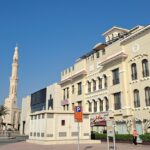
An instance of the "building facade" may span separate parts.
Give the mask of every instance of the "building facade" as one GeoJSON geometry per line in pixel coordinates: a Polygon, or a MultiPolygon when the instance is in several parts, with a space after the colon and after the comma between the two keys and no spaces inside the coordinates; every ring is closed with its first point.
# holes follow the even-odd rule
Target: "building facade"
{"type": "Polygon", "coordinates": [[[150,67],[149,61],[150,53],[149,49],[150,43],[150,26],[137,26],[129,30],[117,27],[113,27],[104,33],[103,35],[105,38],[105,43],[99,43],[93,47],[92,51],[82,56],[75,64],[75,67],[78,63],[83,62],[83,64],[79,64],[80,68],[74,67],[75,71],[71,69],[67,69],[62,72],[60,84],[63,92],[69,94],[67,101],[65,101],[65,96],[63,96],[63,103],[62,108],[65,104],[69,108],[75,104],[74,101],[78,100],[82,101],[83,110],[91,113],[91,119],[94,130],[101,132],[105,129],[105,125],[104,120],[109,119],[115,120],[116,126],[116,132],[120,134],[124,134],[131,133],[135,127],[140,134],[149,132],[150,126],[150,80],[149,71],[150,67]],[[82,81],[83,99],[78,98],[78,94],[76,91],[73,95],[73,89],[78,90],[78,83],[82,81]],[[75,72],[81,72],[82,69],[85,73],[80,80],[75,72]]]}
{"type": "MultiPolygon", "coordinates": [[[[62,110],[61,103],[62,92],[61,88],[59,84],[56,83],[38,91],[23,99],[22,107],[21,124],[21,130],[22,128],[21,134],[24,134],[29,135],[29,141],[32,142],[50,143],[55,143],[60,144],[64,141],[68,142],[69,143],[74,143],[77,138],[78,134],[78,129],[77,127],[78,125],[74,118],[74,111],[71,110],[65,111],[62,110]]],[[[82,123],[80,123],[80,139],[82,140],[86,140],[90,139],[90,120],[89,113],[84,113],[83,118],[84,118],[82,123]],[[89,126],[85,129],[84,127],[85,125],[89,126]]]]}
{"type": "MultiPolygon", "coordinates": [[[[30,130],[29,134],[31,140],[62,140],[75,139],[77,135],[77,128],[73,116],[75,106],[82,106],[83,114],[83,122],[81,125],[82,132],[80,134],[81,139],[90,139],[90,130],[98,131],[103,133],[106,132],[106,120],[111,119],[115,121],[115,131],[119,134],[125,134],[132,133],[133,129],[137,129],[139,134],[150,132],[150,61],[150,53],[149,49],[150,45],[150,25],[146,26],[137,26],[131,29],[126,29],[118,27],[113,27],[104,33],[105,42],[96,44],[91,51],[78,59],[73,66],[68,68],[61,72],[61,79],[59,83],[51,85],[48,87],[34,93],[31,96],[26,102],[27,103],[30,101],[30,105],[27,104],[23,104],[22,110],[27,105],[29,106],[30,116],[29,126],[30,130]],[[86,126],[86,129],[83,127],[86,126]]],[[[27,119],[23,118],[22,123],[27,119]]]]}

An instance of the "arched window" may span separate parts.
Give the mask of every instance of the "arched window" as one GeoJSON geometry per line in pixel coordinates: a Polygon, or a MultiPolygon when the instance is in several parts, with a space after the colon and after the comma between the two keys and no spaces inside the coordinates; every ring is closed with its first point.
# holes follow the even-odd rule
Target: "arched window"
{"type": "Polygon", "coordinates": [[[140,103],[139,90],[135,89],[134,92],[134,106],[135,108],[140,107],[140,103]]]}
{"type": "Polygon", "coordinates": [[[93,79],[92,82],[93,80],[93,91],[96,91],[96,80],[93,79]]]}
{"type": "Polygon", "coordinates": [[[92,92],[91,91],[91,82],[87,81],[88,89],[88,93],[92,92]]]}
{"type": "Polygon", "coordinates": [[[150,106],[150,87],[146,87],[145,90],[145,98],[146,106],[150,106]]]}
{"type": "Polygon", "coordinates": [[[102,78],[98,77],[98,88],[101,89],[102,89],[102,78]]]}
{"type": "Polygon", "coordinates": [[[100,104],[99,102],[100,106],[99,105],[100,108],[100,112],[104,111],[103,110],[103,101],[100,99],[99,98],[100,104]]]}
{"type": "Polygon", "coordinates": [[[106,108],[106,111],[110,110],[109,109],[109,102],[106,96],[105,98],[105,102],[106,106],[105,104],[106,108]]]}
{"type": "Polygon", "coordinates": [[[94,99],[93,101],[94,105],[94,112],[97,112],[97,103],[94,99]]]}
{"type": "Polygon", "coordinates": [[[89,105],[88,110],[90,112],[92,112],[92,106],[91,102],[88,102],[89,105]]]}
{"type": "Polygon", "coordinates": [[[104,79],[104,85],[106,89],[107,86],[107,76],[105,75],[103,75],[104,79]]]}
{"type": "Polygon", "coordinates": [[[132,74],[131,73],[132,80],[137,80],[137,68],[135,63],[134,62],[131,66],[131,72],[132,74]]]}
{"type": "Polygon", "coordinates": [[[148,61],[149,60],[146,59],[142,60],[142,65],[143,73],[143,77],[145,77],[149,76],[149,70],[148,61]]]}

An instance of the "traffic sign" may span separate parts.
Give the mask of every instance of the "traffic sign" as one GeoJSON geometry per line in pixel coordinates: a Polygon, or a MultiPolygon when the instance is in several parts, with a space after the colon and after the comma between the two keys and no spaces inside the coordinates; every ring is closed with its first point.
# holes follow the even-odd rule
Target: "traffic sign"
{"type": "Polygon", "coordinates": [[[82,111],[82,107],[80,106],[75,106],[75,110],[74,117],[77,122],[82,122],[83,120],[83,116],[82,118],[83,114],[82,111]]]}

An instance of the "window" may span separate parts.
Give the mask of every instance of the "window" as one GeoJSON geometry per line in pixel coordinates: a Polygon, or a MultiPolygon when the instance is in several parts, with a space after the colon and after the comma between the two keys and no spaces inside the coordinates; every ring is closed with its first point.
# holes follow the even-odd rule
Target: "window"
{"type": "Polygon", "coordinates": [[[79,82],[78,85],[78,95],[81,95],[82,93],[82,82],[79,82]]]}
{"type": "Polygon", "coordinates": [[[99,51],[96,52],[96,57],[99,58],[99,51]]]}
{"type": "Polygon", "coordinates": [[[42,119],[44,119],[45,115],[43,113],[42,115],[42,119]]]}
{"type": "Polygon", "coordinates": [[[149,76],[149,70],[148,61],[149,60],[146,59],[142,60],[142,65],[143,73],[143,77],[145,77],[149,76]]]}
{"type": "Polygon", "coordinates": [[[65,89],[63,89],[63,98],[65,101],[65,89]]]}
{"type": "Polygon", "coordinates": [[[145,98],[146,106],[150,106],[150,87],[146,87],[145,90],[145,98]]]}
{"type": "Polygon", "coordinates": [[[135,108],[140,107],[140,101],[139,94],[139,90],[135,89],[134,92],[134,106],[135,108]]]}
{"type": "Polygon", "coordinates": [[[137,68],[135,63],[134,62],[131,66],[131,71],[132,75],[131,73],[132,80],[136,80],[137,78],[137,68]]]}
{"type": "Polygon", "coordinates": [[[61,126],[65,126],[65,120],[61,120],[61,126]]]}
{"type": "Polygon", "coordinates": [[[103,111],[103,102],[100,98],[100,111],[103,111]]]}
{"type": "Polygon", "coordinates": [[[69,104],[65,105],[67,106],[67,110],[69,110],[69,104]]]}
{"type": "Polygon", "coordinates": [[[106,96],[105,98],[106,110],[107,112],[109,109],[109,102],[106,96]]]}
{"type": "Polygon", "coordinates": [[[94,105],[94,112],[97,112],[97,103],[94,99],[93,101],[94,105]]]}
{"type": "Polygon", "coordinates": [[[63,109],[65,112],[65,105],[63,105],[63,109]]]}
{"type": "Polygon", "coordinates": [[[94,54],[91,55],[91,60],[94,60],[94,54]]]}
{"type": "Polygon", "coordinates": [[[69,97],[69,86],[67,89],[67,100],[69,97]]]}
{"type": "Polygon", "coordinates": [[[106,89],[107,86],[107,76],[105,75],[103,75],[104,79],[104,85],[106,89]]]}
{"type": "Polygon", "coordinates": [[[78,106],[82,107],[82,101],[79,101],[78,104],[78,106]]]}
{"type": "Polygon", "coordinates": [[[88,85],[88,93],[92,92],[91,91],[91,82],[88,81],[87,83],[88,85]]]}
{"type": "Polygon", "coordinates": [[[105,55],[105,49],[102,50],[102,55],[105,55]]]}
{"type": "Polygon", "coordinates": [[[116,110],[121,109],[121,93],[119,91],[118,93],[114,93],[114,109],[116,110]]]}
{"type": "Polygon", "coordinates": [[[99,89],[102,89],[102,78],[98,77],[98,85],[99,89]]]}
{"type": "Polygon", "coordinates": [[[89,102],[88,101],[89,107],[88,111],[89,109],[89,112],[92,112],[92,104],[89,102]]]}
{"type": "Polygon", "coordinates": [[[74,94],[74,85],[72,85],[72,94],[74,94]]]}
{"type": "Polygon", "coordinates": [[[112,70],[113,76],[113,85],[119,84],[120,83],[119,78],[119,68],[112,70]]]}
{"type": "Polygon", "coordinates": [[[93,78],[93,91],[96,91],[96,82],[93,78]]]}
{"type": "Polygon", "coordinates": [[[75,105],[76,104],[72,103],[72,109],[74,112],[75,105]]]}

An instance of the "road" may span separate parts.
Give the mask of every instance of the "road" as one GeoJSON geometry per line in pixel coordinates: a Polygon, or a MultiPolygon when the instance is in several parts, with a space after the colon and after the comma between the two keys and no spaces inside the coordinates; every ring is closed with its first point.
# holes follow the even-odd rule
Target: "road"
{"type": "MultiPolygon", "coordinates": [[[[40,145],[28,143],[24,141],[23,142],[13,143],[4,145],[0,145],[0,150],[10,150],[8,149],[15,150],[77,150],[77,145],[75,144],[58,145],[40,145]]],[[[150,145],[138,145],[136,146],[132,144],[117,143],[116,146],[117,144],[117,150],[136,150],[134,149],[139,150],[150,150],[150,145]]],[[[107,144],[108,143],[104,142],[101,144],[80,144],[80,150],[107,150],[107,144]]]]}

